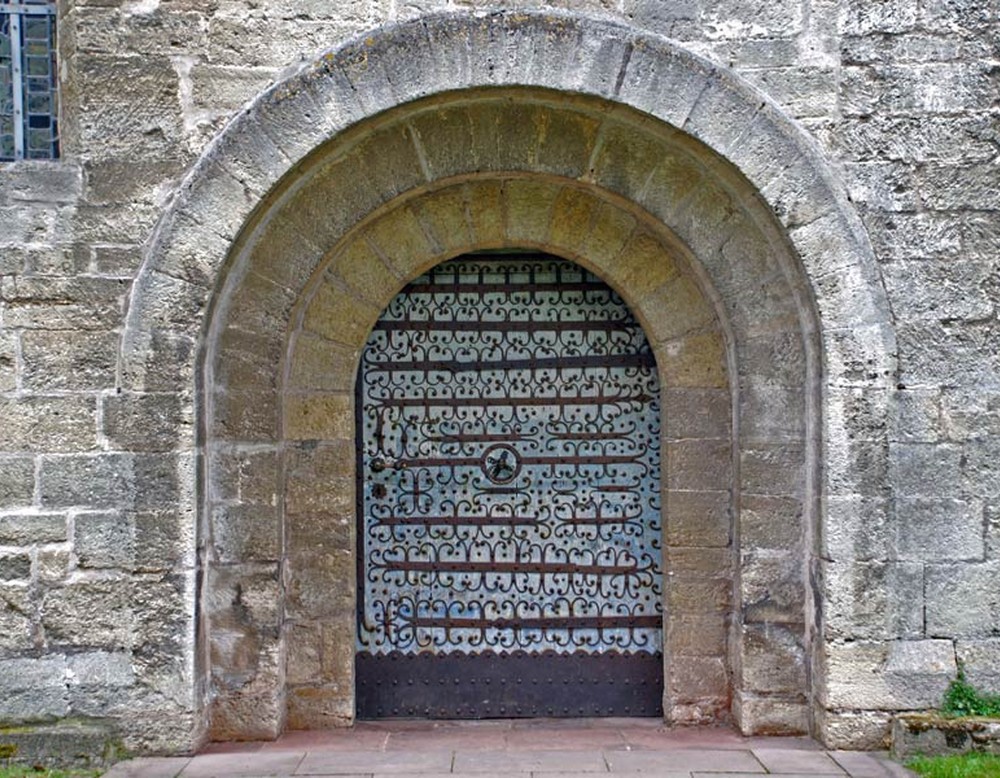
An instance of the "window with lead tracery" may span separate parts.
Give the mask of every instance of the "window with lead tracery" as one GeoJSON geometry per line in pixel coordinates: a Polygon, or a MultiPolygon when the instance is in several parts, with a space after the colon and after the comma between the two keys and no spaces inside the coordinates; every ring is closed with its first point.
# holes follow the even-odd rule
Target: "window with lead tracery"
{"type": "Polygon", "coordinates": [[[53,159],[59,156],[57,71],[56,66],[56,5],[48,0],[0,0],[0,161],[27,159],[53,159]]]}

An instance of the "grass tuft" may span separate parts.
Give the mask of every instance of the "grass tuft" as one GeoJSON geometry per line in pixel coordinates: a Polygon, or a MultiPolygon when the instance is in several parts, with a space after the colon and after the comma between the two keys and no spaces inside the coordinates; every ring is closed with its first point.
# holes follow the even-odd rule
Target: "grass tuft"
{"type": "Polygon", "coordinates": [[[1000,756],[975,752],[970,752],[964,754],[930,757],[918,757],[906,763],[907,767],[925,778],[1000,778],[1000,756]]]}
{"type": "Polygon", "coordinates": [[[941,711],[944,715],[949,717],[972,716],[1000,717],[1000,695],[980,692],[965,680],[964,674],[960,671],[957,678],[951,682],[945,694],[941,711]]]}

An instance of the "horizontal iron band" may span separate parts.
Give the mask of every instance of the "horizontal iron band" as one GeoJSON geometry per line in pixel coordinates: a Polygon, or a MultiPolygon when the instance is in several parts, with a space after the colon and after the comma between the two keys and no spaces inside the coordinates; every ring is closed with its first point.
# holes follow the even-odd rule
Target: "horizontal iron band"
{"type": "Polygon", "coordinates": [[[537,358],[493,361],[487,360],[423,360],[383,362],[373,361],[366,363],[366,372],[447,372],[452,373],[497,371],[508,370],[534,370],[641,367],[654,367],[655,361],[651,354],[634,354],[630,355],[541,357],[537,358]]]}
{"type": "Polygon", "coordinates": [[[596,282],[535,283],[529,282],[496,283],[482,282],[444,282],[439,281],[432,283],[412,283],[406,288],[409,293],[430,294],[444,294],[465,292],[480,293],[504,293],[511,294],[537,292],[590,291],[607,293],[611,290],[604,283],[596,282]]]}
{"type": "Polygon", "coordinates": [[[555,563],[486,562],[464,561],[444,562],[400,561],[381,564],[370,563],[370,569],[406,572],[469,573],[486,574],[490,573],[511,574],[539,574],[543,575],[558,574],[608,576],[637,575],[641,570],[635,565],[623,566],[579,565],[555,563]]]}
{"type": "Polygon", "coordinates": [[[553,397],[528,396],[524,397],[425,397],[376,398],[372,401],[378,405],[394,407],[440,407],[445,406],[462,407],[531,406],[609,405],[621,403],[635,403],[648,404],[654,399],[646,393],[622,395],[605,395],[570,397],[565,396],[553,397]]]}
{"type": "MultiPolygon", "coordinates": [[[[493,526],[504,527],[518,525],[534,525],[539,522],[539,517],[491,516],[439,516],[393,516],[372,519],[372,526],[493,526]]],[[[579,516],[574,515],[569,517],[553,517],[557,523],[591,525],[618,524],[638,518],[634,516],[629,517],[579,516]]]]}
{"type": "Polygon", "coordinates": [[[638,323],[633,320],[596,320],[574,319],[553,320],[543,319],[487,320],[425,319],[410,319],[388,320],[383,319],[378,321],[373,329],[384,331],[413,331],[426,332],[435,331],[458,332],[603,332],[636,332],[639,328],[638,323]]]}
{"type": "MultiPolygon", "coordinates": [[[[519,464],[524,465],[549,466],[566,465],[594,465],[627,464],[642,461],[641,454],[625,456],[575,456],[551,457],[537,456],[533,457],[525,456],[519,458],[519,464]]],[[[402,458],[394,461],[394,467],[398,469],[402,468],[459,466],[476,467],[481,466],[482,457],[425,457],[408,459],[402,458]]]]}
{"type": "Polygon", "coordinates": [[[661,615],[631,616],[563,617],[508,619],[464,618],[441,618],[419,617],[411,620],[407,623],[415,627],[458,629],[505,629],[520,631],[541,629],[548,630],[633,629],[661,628],[663,623],[661,615]]]}

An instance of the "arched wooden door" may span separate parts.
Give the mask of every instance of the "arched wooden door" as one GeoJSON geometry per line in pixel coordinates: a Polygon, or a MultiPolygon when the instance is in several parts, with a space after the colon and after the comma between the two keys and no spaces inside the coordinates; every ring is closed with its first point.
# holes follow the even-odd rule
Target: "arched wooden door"
{"type": "Polygon", "coordinates": [[[659,388],[653,356],[641,328],[617,294],[596,277],[571,262],[540,254],[481,254],[447,261],[409,284],[383,313],[363,352],[357,385],[358,473],[358,624],[356,695],[359,717],[473,718],[539,716],[658,715],[662,713],[662,621],[659,388]]]}

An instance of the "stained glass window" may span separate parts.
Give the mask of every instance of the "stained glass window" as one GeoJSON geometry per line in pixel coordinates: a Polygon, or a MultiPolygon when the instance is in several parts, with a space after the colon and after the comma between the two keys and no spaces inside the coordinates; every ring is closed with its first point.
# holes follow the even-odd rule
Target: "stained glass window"
{"type": "Polygon", "coordinates": [[[59,155],[56,52],[55,45],[56,4],[47,0],[0,0],[0,161],[20,159],[52,159],[59,155]]]}

